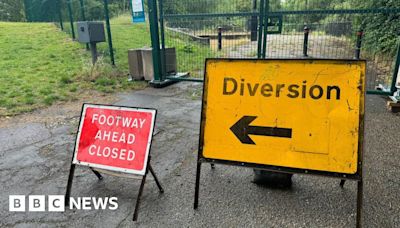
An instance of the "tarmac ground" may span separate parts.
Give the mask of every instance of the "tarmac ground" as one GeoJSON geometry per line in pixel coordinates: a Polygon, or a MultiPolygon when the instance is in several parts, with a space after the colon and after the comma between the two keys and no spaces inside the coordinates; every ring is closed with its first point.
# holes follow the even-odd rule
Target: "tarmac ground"
{"type": "MultiPolygon", "coordinates": [[[[79,113],[61,123],[50,125],[33,121],[0,128],[0,205],[0,227],[175,227],[355,227],[356,205],[356,181],[347,181],[344,188],[340,188],[338,179],[304,175],[293,175],[293,187],[284,189],[261,186],[252,183],[253,170],[247,168],[217,165],[213,171],[208,164],[203,165],[200,189],[200,198],[198,211],[193,209],[194,190],[201,103],[201,84],[184,82],[161,89],[147,88],[143,90],[119,95],[117,105],[158,108],[158,114],[152,148],[152,164],[165,190],[165,194],[160,194],[150,174],[146,183],[140,207],[138,222],[132,222],[132,216],[140,183],[138,180],[105,175],[103,180],[99,181],[87,167],[77,166],[72,191],[72,197],[118,197],[118,210],[72,210],[68,209],[64,212],[9,212],[9,195],[64,195],[74,146],[79,117],[79,113]]],[[[400,142],[398,132],[400,128],[399,116],[388,111],[385,107],[385,98],[369,94],[366,99],[364,169],[363,227],[400,227],[400,142]]]]}

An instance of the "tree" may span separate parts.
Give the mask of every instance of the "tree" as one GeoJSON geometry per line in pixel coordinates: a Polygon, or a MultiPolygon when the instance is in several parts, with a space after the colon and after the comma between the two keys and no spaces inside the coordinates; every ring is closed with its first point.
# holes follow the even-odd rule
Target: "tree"
{"type": "Polygon", "coordinates": [[[24,21],[25,19],[24,6],[23,0],[0,0],[0,21],[24,21]]]}

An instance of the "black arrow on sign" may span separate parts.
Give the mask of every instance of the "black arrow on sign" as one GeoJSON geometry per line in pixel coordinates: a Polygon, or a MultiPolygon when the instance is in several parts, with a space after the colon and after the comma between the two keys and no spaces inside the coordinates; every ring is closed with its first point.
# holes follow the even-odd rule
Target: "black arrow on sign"
{"type": "Polygon", "coordinates": [[[292,129],[288,128],[269,127],[255,126],[250,126],[250,123],[254,121],[257,117],[258,116],[244,116],[236,122],[230,129],[240,141],[244,144],[255,144],[255,142],[248,136],[250,135],[254,135],[269,136],[278,137],[291,138],[292,136],[292,129]]]}

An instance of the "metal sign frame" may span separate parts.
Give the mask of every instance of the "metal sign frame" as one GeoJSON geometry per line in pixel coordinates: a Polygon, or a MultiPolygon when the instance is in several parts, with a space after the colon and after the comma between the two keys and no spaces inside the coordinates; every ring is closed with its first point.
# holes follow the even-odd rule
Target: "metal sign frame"
{"type": "Polygon", "coordinates": [[[146,110],[149,112],[154,111],[154,117],[152,121],[148,143],[147,158],[144,162],[145,163],[144,172],[143,174],[140,173],[124,172],[132,176],[126,176],[129,177],[136,176],[138,175],[142,177],[141,182],[136,201],[135,208],[133,216],[133,221],[137,221],[141,196],[143,192],[146,179],[148,172],[150,172],[154,178],[156,184],[158,188],[160,193],[164,193],[164,190],[161,185],[150,163],[151,159],[151,155],[150,155],[152,143],[152,137],[154,133],[154,128],[156,121],[157,111],[156,109],[122,106],[85,103],[82,106],[78,130],[73,154],[70,165],[70,169],[66,188],[65,201],[65,206],[68,207],[70,199],[71,191],[74,175],[76,165],[80,165],[88,167],[97,177],[100,182],[104,178],[99,172],[116,176],[121,176],[120,173],[124,169],[110,169],[110,167],[105,167],[101,165],[96,165],[91,163],[75,162],[76,153],[78,149],[80,135],[82,128],[83,120],[85,116],[85,107],[106,107],[110,109],[119,110],[146,110]]]}
{"type": "Polygon", "coordinates": [[[234,161],[207,158],[203,155],[204,137],[204,131],[207,118],[206,114],[207,106],[208,83],[209,81],[207,73],[207,62],[216,60],[223,61],[248,61],[250,62],[259,61],[257,62],[291,60],[308,62],[313,61],[339,61],[345,63],[349,63],[363,61],[367,62],[363,60],[347,59],[349,60],[337,59],[258,59],[253,59],[219,58],[208,58],[205,62],[204,80],[203,89],[201,112],[200,129],[196,175],[194,205],[194,209],[198,209],[199,190],[201,171],[201,163],[211,163],[211,165],[218,164],[238,166],[257,169],[275,172],[295,174],[307,174],[341,179],[340,186],[343,187],[345,180],[353,180],[358,182],[357,189],[357,207],[356,226],[361,228],[361,214],[363,191],[362,167],[363,169],[364,128],[365,94],[366,96],[365,86],[362,94],[361,95],[360,103],[359,126],[357,160],[357,171],[355,174],[351,174],[305,169],[285,167],[279,166],[250,163],[234,161]]]}
{"type": "Polygon", "coordinates": [[[84,104],[81,116],[81,120],[79,124],[79,128],[75,145],[73,161],[71,161],[75,164],[97,168],[113,171],[143,176],[147,168],[147,161],[150,154],[150,149],[152,140],[152,136],[154,131],[154,126],[156,118],[157,113],[157,109],[152,109],[136,108],[116,106],[102,105],[84,104]],[[78,160],[77,157],[79,147],[79,143],[81,136],[83,124],[82,118],[84,119],[86,112],[87,108],[100,108],[112,110],[132,111],[136,111],[150,113],[152,114],[152,118],[150,127],[149,136],[147,143],[147,149],[145,155],[144,165],[142,170],[132,170],[124,168],[115,167],[104,165],[88,162],[83,162],[78,160]]]}

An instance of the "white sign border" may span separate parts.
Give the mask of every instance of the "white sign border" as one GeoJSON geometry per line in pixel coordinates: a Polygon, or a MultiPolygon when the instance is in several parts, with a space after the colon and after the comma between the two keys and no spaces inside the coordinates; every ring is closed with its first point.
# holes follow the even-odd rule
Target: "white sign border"
{"type": "Polygon", "coordinates": [[[150,152],[154,127],[157,111],[156,109],[149,109],[132,107],[120,106],[105,105],[97,104],[92,104],[84,103],[82,109],[81,119],[80,121],[79,128],[76,139],[73,159],[72,163],[78,165],[86,166],[90,167],[119,172],[131,174],[144,176],[146,172],[149,154],[150,152]],[[77,157],[83,124],[85,119],[86,113],[86,108],[99,108],[113,110],[134,111],[138,111],[142,112],[151,113],[152,115],[151,127],[150,128],[146,152],[145,157],[144,165],[142,170],[137,170],[122,168],[92,163],[90,162],[83,162],[78,160],[77,157]]]}
{"type": "Polygon", "coordinates": [[[132,11],[133,13],[137,13],[144,12],[144,7],[143,0],[131,0],[132,11]],[[141,8],[134,8],[134,4],[135,6],[134,2],[139,3],[138,1],[140,1],[140,4],[138,4],[136,5],[141,5],[139,7],[141,8]]]}

